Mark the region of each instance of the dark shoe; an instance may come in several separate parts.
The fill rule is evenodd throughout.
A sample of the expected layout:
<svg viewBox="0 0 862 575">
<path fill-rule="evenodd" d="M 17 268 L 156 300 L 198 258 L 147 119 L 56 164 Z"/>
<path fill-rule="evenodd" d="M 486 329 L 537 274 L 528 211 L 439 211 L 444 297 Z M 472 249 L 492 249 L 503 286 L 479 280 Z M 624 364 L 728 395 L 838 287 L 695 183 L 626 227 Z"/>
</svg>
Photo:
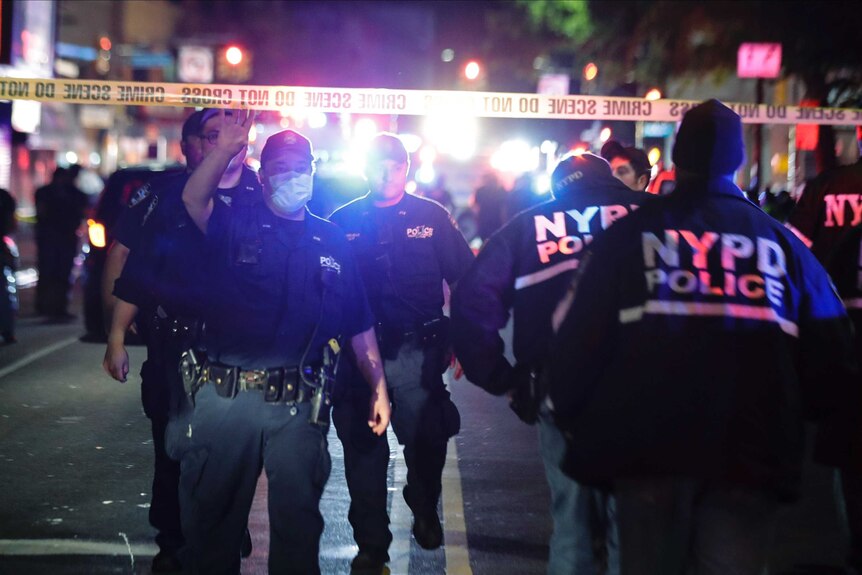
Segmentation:
<svg viewBox="0 0 862 575">
<path fill-rule="evenodd" d="M 423 548 L 427 550 L 433 550 L 439 548 L 443 542 L 443 530 L 438 516 L 436 510 L 419 514 L 414 514 L 414 520 L 412 532 L 418 544 Z"/>
<path fill-rule="evenodd" d="M 252 553 L 253 547 L 252 542 L 249 530 L 246 526 L 245 532 L 243 538 L 241 549 L 241 558 L 245 558 L 249 557 Z"/>
<path fill-rule="evenodd" d="M 173 554 L 161 550 L 153 559 L 151 566 L 151 573 L 178 573 L 182 572 L 182 565 L 178 558 Z"/>
<path fill-rule="evenodd" d="M 389 559 L 388 554 L 373 551 L 361 550 L 351 562 L 351 575 L 388 575 L 389 571 L 385 564 Z"/>
</svg>

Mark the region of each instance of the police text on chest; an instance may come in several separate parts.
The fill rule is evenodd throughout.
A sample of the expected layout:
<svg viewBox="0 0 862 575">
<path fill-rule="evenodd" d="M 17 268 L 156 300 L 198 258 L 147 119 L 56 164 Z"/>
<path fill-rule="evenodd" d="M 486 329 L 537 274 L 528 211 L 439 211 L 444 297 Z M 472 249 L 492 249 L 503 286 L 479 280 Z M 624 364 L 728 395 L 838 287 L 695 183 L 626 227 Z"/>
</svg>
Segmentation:
<svg viewBox="0 0 862 575">
<path fill-rule="evenodd" d="M 654 294 L 658 286 L 667 286 L 675 294 L 698 294 L 712 296 L 734 297 L 738 295 L 750 300 L 760 300 L 765 297 L 775 306 L 781 306 L 785 286 L 781 280 L 787 273 L 785 253 L 777 243 L 767 238 L 753 237 L 731 233 L 705 232 L 698 234 L 688 230 L 665 229 L 662 237 L 650 232 L 642 232 L 642 244 L 647 291 Z M 709 265 L 708 259 L 713 260 L 713 266 Z"/>
</svg>

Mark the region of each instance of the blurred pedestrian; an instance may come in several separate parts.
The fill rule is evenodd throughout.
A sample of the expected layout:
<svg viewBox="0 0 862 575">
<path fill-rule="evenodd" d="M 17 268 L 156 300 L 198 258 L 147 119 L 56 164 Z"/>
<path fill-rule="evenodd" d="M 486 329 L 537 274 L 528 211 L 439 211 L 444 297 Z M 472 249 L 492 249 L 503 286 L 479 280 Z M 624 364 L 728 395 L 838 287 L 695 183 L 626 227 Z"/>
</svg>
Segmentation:
<svg viewBox="0 0 862 575">
<path fill-rule="evenodd" d="M 565 452 L 565 440 L 545 407 L 539 410 L 545 396 L 537 385 L 547 360 L 547 350 L 552 333 L 551 314 L 568 287 L 570 271 L 576 269 L 589 241 L 650 197 L 631 190 L 613 176 L 607 161 L 592 154 L 564 157 L 551 174 L 553 199 L 517 216 L 488 241 L 453 293 L 452 312 L 454 349 L 468 379 L 492 394 L 509 396 L 512 409 L 528 424 L 539 422 L 540 446 L 551 494 L 551 509 L 555 527 L 550 544 L 549 574 L 599 574 L 601 561 L 594 555 L 594 542 L 601 541 L 607 554 L 607 574 L 619 574 L 619 561 L 612 501 L 606 491 L 580 485 L 562 473 L 558 465 Z M 504 355 L 504 342 L 498 333 L 506 326 L 511 310 L 514 314 L 513 348 L 516 364 L 513 368 Z"/>
<path fill-rule="evenodd" d="M 88 204 L 87 196 L 75 186 L 74 182 L 80 166 L 74 165 L 68 168 L 58 167 L 54 172 L 50 183 L 37 189 L 35 195 L 36 216 L 37 220 L 35 228 L 39 277 L 36 294 L 36 310 L 39 315 L 45 315 L 55 319 L 68 319 L 73 317 L 68 310 L 72 269 L 79 246 L 77 231 L 84 217 Z"/>
<path fill-rule="evenodd" d="M 549 367 L 550 398 L 557 421 L 569 439 L 563 470 L 584 483 L 612 483 L 617 501 L 622 573 L 658 575 L 692 573 L 759 575 L 764 572 L 780 503 L 798 496 L 804 452 L 804 420 L 842 419 L 849 404 L 858 415 L 856 370 L 850 322 L 828 276 L 808 250 L 786 229 L 751 203 L 733 183 L 733 174 L 743 161 L 742 123 L 738 115 L 715 99 L 692 108 L 683 118 L 673 150 L 678 179 L 676 191 L 643 206 L 594 241 L 574 288 L 554 317 L 562 322 L 552 346 Z"/>
<path fill-rule="evenodd" d="M 834 426 L 822 426 L 815 450 L 815 457 L 823 463 L 837 466 L 836 481 L 837 485 L 836 496 L 839 513 L 848 536 L 848 549 L 846 564 L 849 574 L 862 574 L 862 421 L 852 410 L 846 417 L 837 419 Z M 844 303 L 855 329 L 855 350 L 857 360 L 862 363 L 862 275 L 862 225 L 857 225 L 849 231 L 830 256 L 829 272 Z M 847 404 L 853 411 L 862 401 L 858 394 L 855 400 Z"/>
<path fill-rule="evenodd" d="M 507 201 L 506 220 L 508 222 L 520 213 L 538 204 L 542 203 L 551 199 L 550 195 L 540 193 L 536 190 L 533 175 L 529 173 L 525 173 L 516 178 L 512 188 L 508 195 Z"/>
<path fill-rule="evenodd" d="M 129 366 L 123 338 L 133 321 L 147 344 L 147 359 L 141 367 L 141 390 L 144 412 L 151 421 L 155 460 L 149 519 L 155 529 L 159 552 L 153 560 L 152 572 L 172 572 L 180 568 L 179 551 L 184 544 L 181 528 L 178 489 L 180 469 L 166 448 L 166 432 L 169 422 L 188 408 L 178 369 L 181 353 L 199 345 L 206 286 L 199 281 L 205 273 L 206 253 L 205 238 L 189 217 L 182 202 L 182 191 L 191 173 L 214 147 L 204 135 L 218 130 L 218 110 L 193 112 L 183 124 L 181 146 L 187 162 L 185 172 L 156 179 L 136 192 L 116 226 L 116 239 L 108 253 L 103 286 L 115 302 L 104 363 L 106 370 L 118 380 L 125 381 Z M 258 198 L 260 189 L 256 174 L 244 165 L 244 149 L 232 162 L 219 184 L 218 195 L 229 198 L 244 194 Z M 251 539 L 247 532 L 243 544 L 243 557 L 251 554 Z"/>
<path fill-rule="evenodd" d="M 506 211 L 507 193 L 493 173 L 487 173 L 482 176 L 482 183 L 474 195 L 474 207 L 476 211 L 478 235 L 484 242 L 505 223 Z"/>
<path fill-rule="evenodd" d="M 862 153 L 862 126 L 857 126 L 856 132 L 860 155 L 856 163 L 826 170 L 807 184 L 798 200 L 796 207 L 788 219 L 787 226 L 810 248 L 821 263 L 828 265 L 829 256 L 846 232 L 852 227 L 862 223 Z"/>
<path fill-rule="evenodd" d="M 613 174 L 632 190 L 643 192 L 647 190 L 651 176 L 651 165 L 647 154 L 641 149 L 634 147 L 626 147 L 614 140 L 610 140 L 603 145 L 600 152 L 601 156 L 610 163 Z"/>
<path fill-rule="evenodd" d="M 441 205 L 451 214 L 454 208 L 454 204 L 452 200 L 451 194 L 446 187 L 445 176 L 439 175 L 432 183 L 420 185 L 417 190 L 417 195 L 434 201 Z"/>
<path fill-rule="evenodd" d="M 392 403 L 392 428 L 403 447 L 408 476 L 403 495 L 414 516 L 413 533 L 420 547 L 436 550 L 444 541 L 437 509 L 448 440 L 459 431 L 460 418 L 441 377 L 450 362 L 448 319 L 443 315 L 444 281 L 451 286 L 463 275 L 474 256 L 447 212 L 436 203 L 405 193 L 410 158 L 401 140 L 393 134 L 381 133 L 371 141 L 365 164 L 369 193 L 334 212 L 331 220 L 343 229 L 355 254 L 377 323 L 377 334 Z M 389 558 L 388 549 L 392 539 L 387 512 L 387 478 L 390 450 L 386 437 L 371 434 L 365 421 L 366 391 L 358 375 L 345 368 L 340 382 L 345 393 L 334 405 L 333 419 L 344 450 L 346 479 L 351 497 L 349 519 L 360 551 L 352 563 L 353 573 L 381 573 Z"/>
<path fill-rule="evenodd" d="M 7 190 L 0 188 L 0 283 L 0 336 L 5 344 L 16 343 L 15 326 L 18 305 L 17 286 L 15 276 L 18 258 L 18 252 L 16 244 L 10 236 L 16 228 L 16 222 L 15 218 L 16 204 L 15 199 Z"/>
<path fill-rule="evenodd" d="M 862 126 L 858 126 L 856 132 L 860 158 L 852 165 L 836 167 L 823 172 L 807 184 L 788 220 L 788 227 L 807 244 L 818 259 L 828 267 L 856 328 L 857 358 L 862 359 L 860 331 L 862 327 L 862 312 L 861 306 L 862 287 L 859 283 L 859 241 L 862 234 L 862 217 L 858 207 L 862 202 Z M 838 505 L 849 531 L 849 550 L 847 565 L 857 573 L 862 572 L 862 464 L 858 461 L 862 446 L 854 444 L 855 459 L 847 461 L 838 460 L 839 470 L 836 476 L 839 487 Z M 862 435 L 862 429 L 857 426 L 848 428 L 837 427 L 822 435 L 818 442 L 819 452 L 827 451 L 830 443 L 841 445 L 850 437 L 857 442 Z"/>
<path fill-rule="evenodd" d="M 217 195 L 218 182 L 234 156 L 246 146 L 254 115 L 246 110 L 221 114 L 216 145 L 187 182 L 182 198 L 194 223 L 206 234 L 212 265 L 203 278 L 207 286 L 205 352 L 199 377 L 188 380 L 196 387 L 194 410 L 181 463 L 181 508 L 187 545 L 185 569 L 197 574 L 239 573 L 242 536 L 261 470 L 267 471 L 270 536 L 268 563 L 269 573 L 319 575 L 319 542 L 324 527 L 319 504 L 331 467 L 327 446 L 329 391 L 341 345 L 351 351 L 371 393 L 364 409 L 363 426 L 377 436 L 383 435 L 388 425 L 390 407 L 371 314 L 356 264 L 344 235 L 337 227 L 310 214 L 305 207 L 313 192 L 313 157 L 310 142 L 299 133 L 287 129 L 268 138 L 261 153 L 260 181 L 264 192 L 256 198 L 240 194 L 229 202 Z"/>
</svg>

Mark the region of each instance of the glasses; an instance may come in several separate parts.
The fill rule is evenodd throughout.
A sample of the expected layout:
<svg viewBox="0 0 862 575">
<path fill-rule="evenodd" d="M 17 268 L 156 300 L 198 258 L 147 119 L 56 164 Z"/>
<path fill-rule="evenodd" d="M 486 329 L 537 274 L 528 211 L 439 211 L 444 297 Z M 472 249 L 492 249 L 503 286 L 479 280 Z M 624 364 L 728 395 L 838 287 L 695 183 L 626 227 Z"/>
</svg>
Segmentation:
<svg viewBox="0 0 862 575">
<path fill-rule="evenodd" d="M 218 142 L 219 132 L 210 132 L 206 134 L 199 134 L 199 139 L 206 140 L 209 144 L 214 145 Z"/>
</svg>

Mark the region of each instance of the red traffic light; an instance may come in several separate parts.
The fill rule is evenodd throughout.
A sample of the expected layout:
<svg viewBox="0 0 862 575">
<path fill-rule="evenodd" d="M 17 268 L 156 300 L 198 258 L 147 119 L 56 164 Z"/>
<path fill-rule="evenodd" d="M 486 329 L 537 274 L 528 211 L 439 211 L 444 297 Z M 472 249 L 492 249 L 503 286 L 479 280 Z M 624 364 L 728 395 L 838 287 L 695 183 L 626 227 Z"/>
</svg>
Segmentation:
<svg viewBox="0 0 862 575">
<path fill-rule="evenodd" d="M 99 39 L 99 48 L 103 51 L 110 51 L 112 47 L 112 42 L 108 36 L 101 36 Z"/>
<path fill-rule="evenodd" d="M 465 65 L 464 70 L 464 76 L 469 80 L 474 80 L 478 78 L 481 72 L 481 67 L 479 63 L 475 60 L 471 60 Z"/>
<path fill-rule="evenodd" d="M 228 64 L 235 66 L 238 65 L 242 62 L 243 58 L 243 53 L 242 49 L 237 46 L 229 46 L 225 51 L 225 58 Z"/>
</svg>

